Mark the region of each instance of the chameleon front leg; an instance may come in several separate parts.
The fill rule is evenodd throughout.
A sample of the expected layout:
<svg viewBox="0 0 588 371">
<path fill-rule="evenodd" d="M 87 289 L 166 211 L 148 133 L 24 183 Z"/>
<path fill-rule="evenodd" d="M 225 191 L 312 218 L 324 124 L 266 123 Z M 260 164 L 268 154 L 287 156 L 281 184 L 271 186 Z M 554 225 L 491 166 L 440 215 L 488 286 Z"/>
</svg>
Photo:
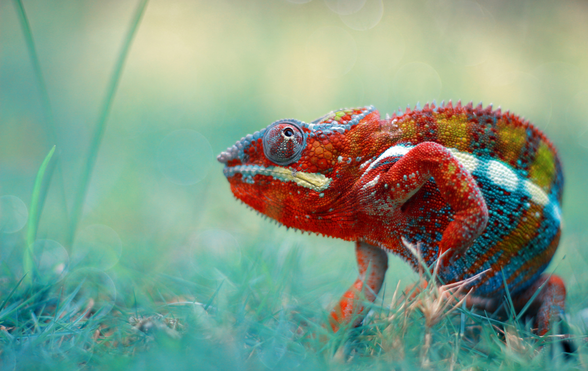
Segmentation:
<svg viewBox="0 0 588 371">
<path fill-rule="evenodd" d="M 444 231 L 439 246 L 439 254 L 450 251 L 443 260 L 443 264 L 447 265 L 466 252 L 476 238 L 482 234 L 488 222 L 488 209 L 482 194 L 475 180 L 456 157 L 442 145 L 432 142 L 424 142 L 414 147 L 401 158 L 386 172 L 378 183 L 387 185 L 392 193 L 395 201 L 402 204 L 410 199 L 428 181 L 433 178 L 437 187 L 445 201 L 452 208 L 453 218 Z"/>
<path fill-rule="evenodd" d="M 388 257 L 386 252 L 380 248 L 363 242 L 356 242 L 356 255 L 359 271 L 358 277 L 354 284 L 348 289 L 339 302 L 331 312 L 331 325 L 334 331 L 338 331 L 339 325 L 350 322 L 354 315 L 358 316 L 353 325 L 356 326 L 362 321 L 361 313 L 365 310 L 361 304 L 362 300 L 374 301 L 382 286 L 388 266 Z"/>
</svg>

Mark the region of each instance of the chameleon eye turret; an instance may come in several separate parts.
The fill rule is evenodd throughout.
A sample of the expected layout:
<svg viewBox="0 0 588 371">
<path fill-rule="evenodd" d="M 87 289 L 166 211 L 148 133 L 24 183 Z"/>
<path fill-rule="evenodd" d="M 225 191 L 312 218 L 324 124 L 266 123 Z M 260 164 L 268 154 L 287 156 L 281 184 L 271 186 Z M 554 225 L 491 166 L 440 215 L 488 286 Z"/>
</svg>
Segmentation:
<svg viewBox="0 0 588 371">
<path fill-rule="evenodd" d="M 263 150 L 266 157 L 271 161 L 278 165 L 285 166 L 295 162 L 299 160 L 306 141 L 305 135 L 301 128 L 296 122 L 287 120 L 288 121 L 278 121 L 268 127 L 263 138 Z"/>
</svg>

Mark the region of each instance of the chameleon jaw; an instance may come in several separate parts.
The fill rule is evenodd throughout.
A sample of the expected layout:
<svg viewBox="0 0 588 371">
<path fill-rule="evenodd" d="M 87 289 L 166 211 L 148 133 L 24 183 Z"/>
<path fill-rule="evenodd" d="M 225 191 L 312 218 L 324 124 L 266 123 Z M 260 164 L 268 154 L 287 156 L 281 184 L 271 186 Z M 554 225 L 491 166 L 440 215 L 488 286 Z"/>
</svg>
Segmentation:
<svg viewBox="0 0 588 371">
<path fill-rule="evenodd" d="M 247 183 L 254 183 L 253 177 L 258 174 L 267 176 L 271 176 L 276 179 L 285 182 L 291 181 L 296 183 L 298 185 L 319 192 L 323 191 L 328 188 L 332 180 L 320 173 L 308 173 L 277 166 L 268 167 L 264 167 L 256 165 L 239 165 L 241 166 L 225 167 L 223 171 L 227 178 L 235 175 L 239 173 L 243 175 L 243 181 Z"/>
</svg>

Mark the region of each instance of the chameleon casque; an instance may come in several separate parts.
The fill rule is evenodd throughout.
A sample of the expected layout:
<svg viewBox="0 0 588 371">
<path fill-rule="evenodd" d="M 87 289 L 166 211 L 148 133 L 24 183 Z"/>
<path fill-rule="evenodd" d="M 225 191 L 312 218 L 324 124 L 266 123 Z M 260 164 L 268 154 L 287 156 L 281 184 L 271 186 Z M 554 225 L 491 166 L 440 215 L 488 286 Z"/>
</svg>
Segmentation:
<svg viewBox="0 0 588 371">
<path fill-rule="evenodd" d="M 246 136 L 218 156 L 235 197 L 259 212 L 289 227 L 355 242 L 359 276 L 331 313 L 334 331 L 362 310 L 360 300 L 374 300 L 381 288 L 388 265 L 387 252 L 397 254 L 418 270 L 418 261 L 402 241 L 417 245 L 426 264 L 432 264 L 441 256 L 439 279 L 446 284 L 466 279 L 485 271 L 473 285 L 474 291 L 467 304 L 489 311 L 497 310 L 505 299 L 505 280 L 516 309 L 520 311 L 541 287 L 527 313 L 539 335 L 545 335 L 552 327 L 553 321 L 564 314 L 566 290 L 561 278 L 543 273 L 556 251 L 560 237 L 562 191 L 564 182 L 561 163 L 554 145 L 532 124 L 511 113 L 488 107 L 449 103 L 437 106 L 433 104 L 397 112 L 383 120 L 373 106 L 334 111 L 310 123 L 292 119 L 278 120 L 262 130 Z"/>
</svg>

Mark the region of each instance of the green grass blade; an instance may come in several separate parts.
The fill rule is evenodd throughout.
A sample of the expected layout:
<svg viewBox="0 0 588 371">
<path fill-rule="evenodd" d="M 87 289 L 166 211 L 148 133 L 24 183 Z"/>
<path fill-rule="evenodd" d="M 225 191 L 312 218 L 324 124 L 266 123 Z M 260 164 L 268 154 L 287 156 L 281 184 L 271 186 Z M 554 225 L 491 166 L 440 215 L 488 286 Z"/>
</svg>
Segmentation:
<svg viewBox="0 0 588 371">
<path fill-rule="evenodd" d="M 503 280 L 505 291 L 505 293 L 509 307 L 509 317 L 514 318 L 515 318 L 516 314 L 516 312 L 514 304 L 512 300 L 508 286 L 507 280 L 503 269 L 501 269 L 501 272 Z"/>
<path fill-rule="evenodd" d="M 125 39 L 114 68 L 113 73 L 110 79 L 104 100 L 102 104 L 86 160 L 86 166 L 83 168 L 75 200 L 74 201 L 68 236 L 66 241 L 68 245 L 72 244 L 81 214 L 87 190 L 95 163 L 100 145 L 106 128 L 107 119 L 110 112 L 112 103 L 117 89 L 125 62 L 133 39 L 147 4 L 148 0 L 140 0 L 133 17 L 132 22 Z"/>
<path fill-rule="evenodd" d="M 55 143 L 56 137 L 53 113 L 49 99 L 49 97 L 38 56 L 36 50 L 35 45 L 30 26 L 24 7 L 22 0 L 14 0 L 15 5 L 22 30 L 33 67 L 38 86 L 41 94 L 41 102 L 45 116 L 46 121 L 48 125 L 48 132 L 51 140 Z"/>
<path fill-rule="evenodd" d="M 37 291 L 32 293 L 28 296 L 26 296 L 26 299 L 18 303 L 19 304 L 15 303 L 11 308 L 4 311 L 0 312 L 0 320 L 1 320 L 10 315 L 18 312 L 22 309 L 30 305 L 34 305 L 36 299 L 44 293 L 43 291 Z M 19 284 L 26 278 L 26 274 L 19 282 Z M 13 294 L 12 292 L 8 299 L 10 299 Z M 18 286 L 13 289 L 16 290 Z"/>
<path fill-rule="evenodd" d="M 37 85 L 40 91 L 40 98 L 47 128 L 50 145 L 56 145 L 57 141 L 56 126 L 47 88 L 43 75 L 39 58 L 36 49 L 29 21 L 23 5 L 22 0 L 13 0 L 15 7 L 32 65 Z M 57 160 L 47 169 L 48 177 L 51 178 L 54 171 L 57 167 L 59 185 L 58 187 L 66 216 L 68 211 L 62 170 L 59 159 L 60 159 L 59 153 L 56 154 Z M 42 210 L 48 189 L 49 188 L 45 188 L 39 198 L 40 209 Z"/>
<path fill-rule="evenodd" d="M 27 237 L 26 241 L 28 245 L 32 245 L 35 241 L 38 224 L 39 215 L 36 215 L 41 211 L 39 208 L 39 198 L 42 190 L 43 180 L 50 161 L 55 151 L 56 147 L 57 146 L 53 146 L 43 161 L 37 173 L 33 189 L 31 201 L 31 205 L 28 222 Z"/>
<path fill-rule="evenodd" d="M 520 320 L 534 301 L 539 294 L 543 289 L 544 287 L 548 282 L 551 277 L 551 273 L 548 278 L 544 281 L 527 302 L 524 307 L 520 310 L 516 317 L 516 320 Z"/>
<path fill-rule="evenodd" d="M 32 268 L 32 246 L 35 241 L 42 208 L 40 202 L 41 194 L 47 192 L 42 189 L 49 186 L 43 187 L 43 182 L 47 168 L 55 151 L 55 147 L 54 145 L 43 161 L 37 173 L 32 193 L 30 210 L 28 220 L 26 239 L 25 253 L 23 259 L 23 268 L 25 273 L 30 273 Z M 32 275 L 29 274 L 27 280 L 28 281 L 32 280 Z"/>
<path fill-rule="evenodd" d="M 26 272 L 21 279 L 18 282 L 10 293 L 0 305 L 0 309 L 1 311 L 8 302 L 25 278 L 26 276 Z M 2 318 L 1 315 L 0 318 Z"/>
<path fill-rule="evenodd" d="M 224 279 L 217 288 L 207 303 L 205 304 L 204 308 L 205 312 L 209 308 L 222 287 L 225 281 Z"/>
</svg>

